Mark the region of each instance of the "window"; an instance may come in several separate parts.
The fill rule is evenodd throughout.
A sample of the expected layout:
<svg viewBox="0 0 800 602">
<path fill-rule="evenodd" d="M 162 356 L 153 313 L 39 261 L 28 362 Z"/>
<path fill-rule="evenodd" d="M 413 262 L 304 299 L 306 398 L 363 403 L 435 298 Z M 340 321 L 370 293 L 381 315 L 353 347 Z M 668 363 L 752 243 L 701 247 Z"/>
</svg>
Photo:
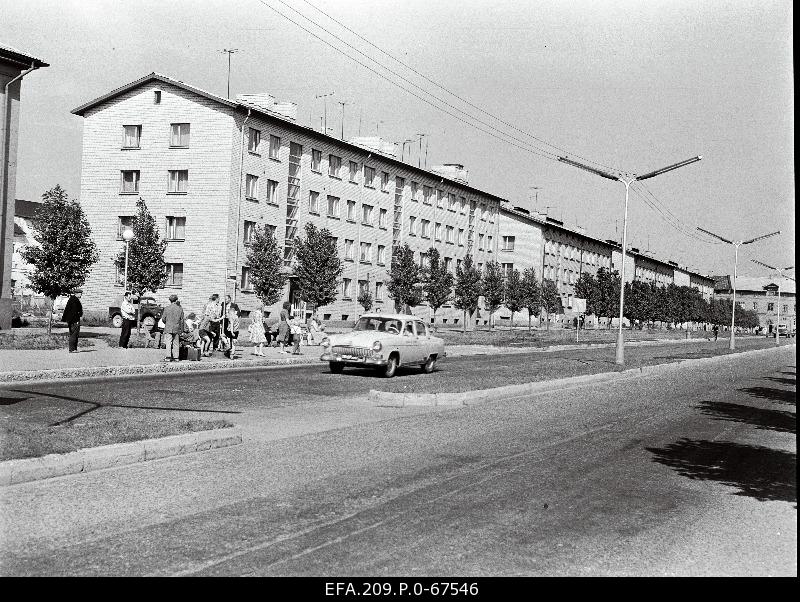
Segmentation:
<svg viewBox="0 0 800 602">
<path fill-rule="evenodd" d="M 418 182 L 411 181 L 411 200 L 415 202 L 419 202 L 419 186 Z"/>
<path fill-rule="evenodd" d="M 311 170 L 314 172 L 321 173 L 321 159 L 322 153 L 320 150 L 312 149 L 311 154 Z"/>
<path fill-rule="evenodd" d="M 480 207 L 480 218 L 482 221 L 486 221 L 487 216 L 485 204 L 481 204 Z"/>
<path fill-rule="evenodd" d="M 446 226 L 446 235 L 445 242 L 451 244 L 453 244 L 453 239 L 454 227 L 452 226 Z"/>
<path fill-rule="evenodd" d="M 345 259 L 353 261 L 353 246 L 354 240 L 345 239 L 345 244 L 344 249 L 345 255 Z"/>
<path fill-rule="evenodd" d="M 122 239 L 123 232 L 127 229 L 132 229 L 133 226 L 134 216 L 119 216 L 118 220 L 117 239 Z"/>
<path fill-rule="evenodd" d="M 378 223 L 379 227 L 384 229 L 387 227 L 386 224 L 387 210 L 385 209 L 380 209 L 379 212 L 379 219 Z"/>
<path fill-rule="evenodd" d="M 169 170 L 168 192 L 173 193 L 186 193 L 188 189 L 188 170 Z"/>
<path fill-rule="evenodd" d="M 442 224 L 437 222 L 435 225 L 434 230 L 435 240 L 439 241 L 441 240 L 442 230 Z"/>
<path fill-rule="evenodd" d="M 430 221 L 428 220 L 423 220 L 425 219 L 421 220 L 421 236 L 424 238 L 430 238 Z"/>
<path fill-rule="evenodd" d="M 165 284 L 166 287 L 174 287 L 178 288 L 182 286 L 183 274 L 183 263 L 166 263 L 167 273 L 167 280 Z"/>
<path fill-rule="evenodd" d="M 456 270 L 457 272 L 461 269 L 462 259 L 457 259 L 456 262 Z"/>
<path fill-rule="evenodd" d="M 364 204 L 362 207 L 362 224 L 367 225 L 372 225 L 373 215 L 373 206 Z"/>
<path fill-rule="evenodd" d="M 369 294 L 369 281 L 365 280 L 359 280 L 358 283 L 359 296 L 366 294 Z"/>
<path fill-rule="evenodd" d="M 272 159 L 279 160 L 279 152 L 281 144 L 281 138 L 277 136 L 270 135 L 269 158 Z"/>
<path fill-rule="evenodd" d="M 452 211 L 456 211 L 457 209 L 457 198 L 455 194 L 453 193 L 449 193 L 448 196 L 448 210 Z"/>
<path fill-rule="evenodd" d="M 782 311 L 785 313 L 789 312 L 788 311 L 788 306 L 787 304 L 783 304 L 782 307 Z"/>
<path fill-rule="evenodd" d="M 457 244 L 460 246 L 464 246 L 464 229 L 460 228 L 458 229 L 458 233 Z"/>
<path fill-rule="evenodd" d="M 380 265 L 385 265 L 386 261 L 386 247 L 383 245 L 377 245 L 377 263 Z"/>
<path fill-rule="evenodd" d="M 484 250 L 484 234 L 479 234 L 479 244 L 478 246 L 479 250 Z"/>
<path fill-rule="evenodd" d="M 339 178 L 339 174 L 341 167 L 341 157 L 330 154 L 329 157 L 329 176 Z"/>
<path fill-rule="evenodd" d="M 349 181 L 353 183 L 357 183 L 358 163 L 354 161 L 349 161 Z"/>
<path fill-rule="evenodd" d="M 354 222 L 356 218 L 356 202 L 352 200 L 347 200 L 347 210 L 346 219 L 349 221 Z"/>
<path fill-rule="evenodd" d="M 364 242 L 360 242 L 360 262 L 367 262 L 372 263 L 372 243 Z"/>
<path fill-rule="evenodd" d="M 466 214 L 467 208 L 467 202 L 466 197 L 461 196 L 463 197 L 460 197 L 460 213 L 462 214 Z"/>
<path fill-rule="evenodd" d="M 384 192 L 388 192 L 389 180 L 390 176 L 388 172 L 382 172 L 381 177 L 381 190 Z"/>
<path fill-rule="evenodd" d="M 136 148 L 140 148 L 141 125 L 123 125 L 123 148 L 129 149 Z"/>
<path fill-rule="evenodd" d="M 250 174 L 246 174 L 246 198 L 250 200 L 257 200 L 258 194 L 258 177 L 254 175 Z"/>
<path fill-rule="evenodd" d="M 315 191 L 309 191 L 309 213 L 319 214 L 319 193 Z"/>
<path fill-rule="evenodd" d="M 430 186 L 423 186 L 423 200 L 424 204 L 426 204 L 430 205 L 432 202 L 431 198 L 433 190 Z"/>
<path fill-rule="evenodd" d="M 130 194 L 139 192 L 140 170 L 128 170 L 121 172 L 121 187 L 120 192 Z"/>
<path fill-rule="evenodd" d="M 256 227 L 256 223 L 252 221 L 245 220 L 243 230 L 243 244 L 247 245 L 251 244 L 253 239 Z"/>
<path fill-rule="evenodd" d="M 190 128 L 190 123 L 172 123 L 171 128 L 170 147 L 185 148 L 189 146 Z"/>
<path fill-rule="evenodd" d="M 502 250 L 507 251 L 513 251 L 515 246 L 515 236 L 503 236 L 502 239 L 503 245 Z"/>
<path fill-rule="evenodd" d="M 331 217 L 338 217 L 339 213 L 339 206 L 340 198 L 332 196 L 327 196 L 327 215 Z"/>
<path fill-rule="evenodd" d="M 441 190 L 437 189 L 436 194 L 437 192 L 437 208 L 442 209 L 444 209 L 444 201 L 445 193 Z"/>
<path fill-rule="evenodd" d="M 409 216 L 409 235 L 412 236 L 416 236 L 416 219 L 418 219 L 414 216 Z"/>
<path fill-rule="evenodd" d="M 278 182 L 271 180 L 267 180 L 267 190 L 266 201 L 271 204 L 278 205 Z"/>
<path fill-rule="evenodd" d="M 384 297 L 384 287 L 382 282 L 376 282 L 375 287 L 375 300 L 378 301 L 383 301 Z"/>
<path fill-rule="evenodd" d="M 452 258 L 450 257 L 445 257 L 444 260 L 444 267 L 446 271 L 450 271 L 452 266 Z"/>
<path fill-rule="evenodd" d="M 430 264 L 429 259 L 429 255 L 425 252 L 421 252 L 420 255 L 420 264 L 419 264 L 421 268 L 428 268 Z"/>
<path fill-rule="evenodd" d="M 489 253 L 493 252 L 493 236 L 489 235 L 488 237 L 487 235 L 487 250 Z"/>
<path fill-rule="evenodd" d="M 248 291 L 252 290 L 252 284 L 250 280 L 250 267 L 243 266 L 241 270 L 241 282 L 240 287 L 242 291 Z"/>
<path fill-rule="evenodd" d="M 374 187 L 375 169 L 372 167 L 364 166 L 364 185 L 367 187 Z"/>
<path fill-rule="evenodd" d="M 506 279 L 510 276 L 513 271 L 513 263 L 502 263 L 501 268 L 502 274 L 504 279 Z"/>
<path fill-rule="evenodd" d="M 153 102 L 155 104 L 160 104 L 161 102 L 161 92 L 160 90 L 156 90 L 154 91 Z"/>
<path fill-rule="evenodd" d="M 170 240 L 185 240 L 185 217 L 167 216 L 166 219 L 166 226 L 165 239 Z"/>
<path fill-rule="evenodd" d="M 490 207 L 489 212 L 489 219 L 490 223 L 494 223 L 495 219 L 496 209 L 495 207 Z"/>
<path fill-rule="evenodd" d="M 254 128 L 249 128 L 248 139 L 248 151 L 253 153 L 257 153 L 259 152 L 261 133 L 260 131 Z"/>
<path fill-rule="evenodd" d="M 344 278 L 342 282 L 342 292 L 343 298 L 347 299 L 351 298 L 352 290 L 352 280 L 348 278 Z"/>
</svg>

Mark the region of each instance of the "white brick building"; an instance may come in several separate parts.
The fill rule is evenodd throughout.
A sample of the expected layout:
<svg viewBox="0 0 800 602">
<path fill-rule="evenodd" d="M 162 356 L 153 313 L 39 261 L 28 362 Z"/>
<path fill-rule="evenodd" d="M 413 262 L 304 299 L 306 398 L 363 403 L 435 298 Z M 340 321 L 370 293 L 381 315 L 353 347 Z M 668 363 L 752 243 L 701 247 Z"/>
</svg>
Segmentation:
<svg viewBox="0 0 800 602">
<path fill-rule="evenodd" d="M 286 102 L 266 106 L 270 98 L 263 94 L 230 101 L 154 72 L 75 109 L 73 113 L 84 117 L 81 200 L 101 255 L 84 288 L 84 307 L 103 310 L 119 294 L 120 276 L 114 262 L 122 246 L 121 232 L 141 196 L 169 239 L 166 256 L 171 276 L 163 295 L 177 291 L 186 310 L 198 310 L 211 293 L 232 294 L 245 312 L 260 307 L 260 302 L 248 288 L 247 241 L 254 224 L 273 226 L 288 269 L 293 257 L 292 243 L 308 221 L 332 231 L 345 266 L 338 301 L 320 310 L 326 320 L 350 320 L 363 311 L 357 302 L 359 287 L 370 287 L 377 309 L 394 309 L 385 289 L 393 245 L 408 243 L 424 262 L 424 253 L 434 244 L 453 271 L 470 251 L 480 265 L 497 257 L 500 198 L 467 186 L 452 165 L 440 174 L 403 163 L 385 152 L 339 140 L 295 123 Z M 445 305 L 436 315 L 457 324 L 462 313 Z M 283 297 L 300 307 L 291 284 Z M 428 307 L 415 308 L 417 315 L 428 315 Z"/>
</svg>

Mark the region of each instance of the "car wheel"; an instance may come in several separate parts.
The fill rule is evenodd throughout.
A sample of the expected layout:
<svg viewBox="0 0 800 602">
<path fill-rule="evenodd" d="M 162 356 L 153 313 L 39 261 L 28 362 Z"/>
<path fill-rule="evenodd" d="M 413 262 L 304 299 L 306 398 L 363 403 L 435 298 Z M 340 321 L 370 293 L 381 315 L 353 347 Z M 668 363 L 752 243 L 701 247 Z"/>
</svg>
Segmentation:
<svg viewBox="0 0 800 602">
<path fill-rule="evenodd" d="M 112 318 L 112 323 L 113 327 L 117 328 L 121 328 L 123 323 L 123 319 L 121 315 L 119 314 L 115 314 Z"/>
<path fill-rule="evenodd" d="M 330 371 L 335 374 L 337 374 L 342 373 L 342 372 L 344 368 L 344 364 L 340 362 L 329 362 Z"/>
<path fill-rule="evenodd" d="M 152 329 L 156 322 L 154 317 L 147 315 L 149 316 L 145 316 L 142 320 L 142 324 L 145 328 L 149 330 Z"/>
<path fill-rule="evenodd" d="M 432 355 L 427 360 L 422 366 L 423 371 L 428 374 L 432 373 L 435 369 L 437 359 L 436 356 Z"/>
<path fill-rule="evenodd" d="M 391 378 L 395 375 L 398 364 L 397 356 L 393 354 L 388 359 L 387 365 L 383 369 L 382 375 L 387 378 Z"/>
</svg>

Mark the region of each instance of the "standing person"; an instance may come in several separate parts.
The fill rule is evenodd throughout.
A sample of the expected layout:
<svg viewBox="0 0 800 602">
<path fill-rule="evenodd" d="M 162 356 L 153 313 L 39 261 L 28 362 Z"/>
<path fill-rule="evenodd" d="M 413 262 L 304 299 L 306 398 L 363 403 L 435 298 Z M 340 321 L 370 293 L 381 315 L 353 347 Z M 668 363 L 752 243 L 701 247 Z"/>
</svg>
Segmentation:
<svg viewBox="0 0 800 602">
<path fill-rule="evenodd" d="M 302 319 L 298 316 L 296 316 L 289 321 L 291 342 L 293 343 L 292 355 L 300 355 L 299 349 L 302 336 Z"/>
<path fill-rule="evenodd" d="M 240 326 L 239 319 L 239 309 L 237 304 L 228 302 L 227 305 L 227 312 L 225 320 L 227 327 L 225 334 L 229 342 L 229 349 L 225 352 L 225 356 L 231 359 L 235 359 L 235 343 L 238 338 Z"/>
<path fill-rule="evenodd" d="M 199 347 L 203 357 L 207 357 L 211 356 L 211 352 L 213 337 L 211 329 L 209 316 L 203 315 L 199 323 L 199 329 L 198 333 L 199 337 Z"/>
<path fill-rule="evenodd" d="M 208 317 L 208 331 L 211 335 L 211 347 L 209 351 L 209 355 L 217 347 L 220 337 L 221 307 L 218 301 L 220 295 L 216 294 L 212 294 L 203 309 L 203 315 Z"/>
<path fill-rule="evenodd" d="M 290 319 L 290 309 L 291 307 L 289 302 L 284 302 L 280 315 L 278 326 L 278 343 L 280 346 L 280 351 L 283 353 L 288 353 L 287 349 L 286 349 L 291 339 L 291 334 L 289 321 Z"/>
<path fill-rule="evenodd" d="M 183 332 L 185 327 L 185 320 L 183 310 L 179 304 L 177 295 L 173 294 L 169 296 L 170 305 L 163 312 L 162 317 L 164 324 L 164 335 L 166 343 L 166 347 L 170 354 L 165 360 L 172 362 L 179 361 L 180 341 L 180 336 Z"/>
<path fill-rule="evenodd" d="M 714 324 L 712 329 L 714 334 L 714 341 L 717 341 L 718 339 L 719 326 L 716 324 Z"/>
<path fill-rule="evenodd" d="M 82 289 L 76 289 L 70 296 L 66 304 L 62 317 L 62 321 L 68 324 L 69 332 L 69 353 L 77 353 L 78 339 L 80 331 L 80 320 L 83 314 L 82 305 L 80 301 L 82 294 Z"/>
<path fill-rule="evenodd" d="M 132 293 L 129 291 L 125 291 L 120 307 L 120 313 L 123 321 L 122 324 L 119 342 L 119 347 L 127 349 L 129 342 L 132 327 L 135 322 L 135 308 L 132 299 Z"/>
<path fill-rule="evenodd" d="M 231 295 L 226 295 L 224 301 L 221 305 L 220 311 L 221 321 L 221 331 L 227 338 L 227 332 L 229 331 L 228 320 L 228 313 L 232 303 Z M 218 349 L 223 350 L 225 341 L 224 340 L 219 343 Z"/>
<path fill-rule="evenodd" d="M 262 310 L 258 309 L 250 314 L 251 321 L 248 330 L 250 340 L 253 345 L 253 355 L 264 356 L 263 349 L 264 342 L 267 342 L 263 319 L 263 315 Z"/>
<path fill-rule="evenodd" d="M 319 344 L 324 335 L 324 329 L 320 322 L 317 318 L 315 313 L 311 313 L 306 322 L 309 340 L 309 344 Z"/>
</svg>

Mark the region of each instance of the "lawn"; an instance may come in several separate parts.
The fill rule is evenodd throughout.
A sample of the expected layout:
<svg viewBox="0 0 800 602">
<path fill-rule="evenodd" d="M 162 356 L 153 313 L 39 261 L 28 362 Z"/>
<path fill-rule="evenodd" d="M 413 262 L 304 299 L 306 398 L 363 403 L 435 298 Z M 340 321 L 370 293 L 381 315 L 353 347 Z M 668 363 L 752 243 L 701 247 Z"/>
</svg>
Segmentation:
<svg viewBox="0 0 800 602">
<path fill-rule="evenodd" d="M 64 349 L 68 349 L 68 333 L 47 334 L 47 333 L 26 334 L 6 333 L 0 333 L 0 349 L 35 350 L 43 350 Z M 88 347 L 93 346 L 91 342 L 85 338 L 79 338 L 78 343 L 78 347 Z"/>
<path fill-rule="evenodd" d="M 572 329 L 530 330 L 517 328 L 513 329 L 506 328 L 493 330 L 483 329 L 464 332 L 457 329 L 444 329 L 440 327 L 435 334 L 443 338 L 448 345 L 488 345 L 502 347 L 537 347 L 566 344 L 603 343 L 611 343 L 616 341 L 618 329 L 599 329 L 581 330 L 578 334 L 578 339 L 576 343 L 576 332 Z M 624 329 L 625 340 L 686 339 L 686 332 L 682 330 L 634 330 Z M 693 331 L 689 333 L 693 339 L 707 338 L 710 333 L 702 331 Z"/>
</svg>

